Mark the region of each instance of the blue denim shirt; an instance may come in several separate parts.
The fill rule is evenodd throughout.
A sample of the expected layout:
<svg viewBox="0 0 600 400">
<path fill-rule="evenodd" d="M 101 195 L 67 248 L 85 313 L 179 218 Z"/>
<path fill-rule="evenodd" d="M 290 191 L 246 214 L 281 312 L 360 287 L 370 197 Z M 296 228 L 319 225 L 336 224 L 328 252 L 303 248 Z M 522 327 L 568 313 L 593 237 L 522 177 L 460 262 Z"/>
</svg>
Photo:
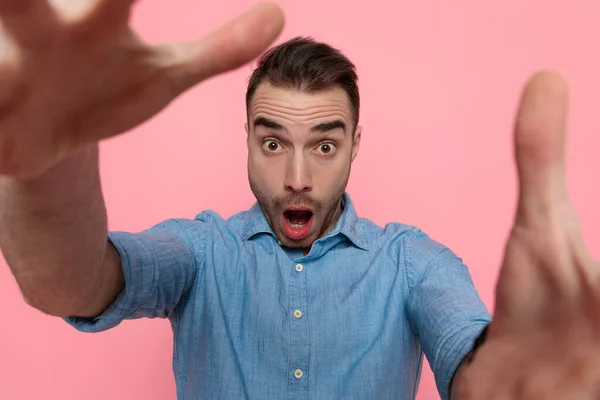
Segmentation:
<svg viewBox="0 0 600 400">
<path fill-rule="evenodd" d="M 332 231 L 314 243 L 308 255 L 281 247 L 258 205 L 225 220 L 212 211 L 202 212 L 193 219 L 170 219 L 140 233 L 110 232 L 109 239 L 121 255 L 126 287 L 111 306 L 96 318 L 67 317 L 66 321 L 82 332 L 97 332 L 113 328 L 126 319 L 147 318 L 169 318 L 174 332 L 173 365 L 179 400 L 207 399 L 362 399 L 412 399 L 416 394 L 424 353 L 432 366 L 440 396 L 448 400 L 451 377 L 477 335 L 491 318 L 474 287 L 467 268 L 454 253 L 415 227 L 394 223 L 381 227 L 366 219 L 358 218 L 350 198 L 346 192 L 343 213 Z"/>
</svg>

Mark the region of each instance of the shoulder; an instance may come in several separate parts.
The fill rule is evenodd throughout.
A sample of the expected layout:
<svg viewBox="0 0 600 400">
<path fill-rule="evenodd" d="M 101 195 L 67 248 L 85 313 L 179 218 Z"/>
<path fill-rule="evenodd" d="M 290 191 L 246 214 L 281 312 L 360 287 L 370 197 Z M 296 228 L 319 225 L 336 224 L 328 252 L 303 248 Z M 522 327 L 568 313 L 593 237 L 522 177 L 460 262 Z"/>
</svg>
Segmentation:
<svg viewBox="0 0 600 400">
<path fill-rule="evenodd" d="M 241 211 L 227 217 L 225 217 L 213 210 L 209 209 L 201 210 L 193 217 L 173 217 L 162 221 L 153 225 L 141 232 L 142 235 L 150 235 L 155 237 L 163 235 L 171 236 L 176 235 L 195 245 L 216 240 L 221 241 L 239 241 L 245 238 L 249 235 L 258 231 L 269 231 L 268 226 L 261 213 L 257 211 L 257 206 L 247 210 Z"/>
<path fill-rule="evenodd" d="M 217 228 L 224 229 L 229 229 L 233 231 L 240 231 L 244 228 L 247 218 L 248 211 L 243 211 L 235 214 L 229 217 L 225 217 L 213 210 L 207 209 L 199 212 L 192 218 L 170 218 L 154 226 L 160 228 L 160 227 L 173 230 L 193 231 L 197 229 Z"/>
<path fill-rule="evenodd" d="M 215 212 L 211 210 L 205 210 L 198 213 L 193 217 L 174 217 L 166 219 L 152 225 L 138 233 L 134 233 L 128 234 L 134 237 L 163 241 L 178 237 L 194 247 L 199 244 L 206 242 L 217 229 L 222 229 L 226 224 L 225 219 Z"/>
<path fill-rule="evenodd" d="M 390 222 L 382 226 L 378 225 L 367 219 L 360 219 L 358 225 L 362 236 L 371 246 L 375 250 L 384 251 L 396 258 L 398 267 L 404 269 L 410 282 L 417 282 L 430 270 L 441 267 L 455 268 L 462 267 L 462 260 L 447 246 L 417 226 L 398 222 Z"/>
<path fill-rule="evenodd" d="M 433 256 L 438 253 L 447 249 L 443 244 L 434 239 L 427 233 L 417 226 L 399 222 L 390 222 L 383 225 L 379 225 L 368 219 L 364 218 L 357 219 L 355 232 L 365 240 L 373 244 L 377 247 L 383 246 L 394 249 L 401 253 L 410 252 L 407 256 L 416 257 L 422 257 Z"/>
<path fill-rule="evenodd" d="M 219 214 L 211 210 L 203 210 L 195 215 L 193 218 L 181 217 L 172 217 L 155 224 L 146 230 L 146 232 L 153 232 L 168 231 L 174 233 L 185 235 L 192 235 L 198 232 L 207 230 L 207 228 L 221 224 L 225 221 Z"/>
</svg>

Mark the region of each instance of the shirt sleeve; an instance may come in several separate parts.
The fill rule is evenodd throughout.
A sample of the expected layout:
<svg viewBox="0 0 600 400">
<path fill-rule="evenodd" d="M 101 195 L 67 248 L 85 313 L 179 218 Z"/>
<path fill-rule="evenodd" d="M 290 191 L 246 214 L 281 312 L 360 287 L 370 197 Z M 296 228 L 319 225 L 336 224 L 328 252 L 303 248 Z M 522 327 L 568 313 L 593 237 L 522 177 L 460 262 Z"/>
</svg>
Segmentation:
<svg viewBox="0 0 600 400">
<path fill-rule="evenodd" d="M 452 251 L 430 238 L 420 230 L 415 229 L 406 240 L 404 255 L 407 267 L 407 279 L 409 287 L 409 294 L 407 306 L 409 318 L 412 326 L 419 338 L 424 352 L 433 371 L 438 391 L 443 400 L 450 399 L 450 386 L 453 375 L 463 359 L 470 350 L 475 339 L 492 318 L 476 291 L 467 267 Z"/>
<path fill-rule="evenodd" d="M 123 320 L 143 318 L 168 318 L 193 285 L 197 272 L 196 265 L 205 235 L 202 222 L 195 220 L 170 219 L 139 233 L 109 232 L 108 239 L 120 255 L 125 284 L 124 289 L 103 313 L 93 318 L 74 316 L 62 318 L 69 324 L 79 331 L 93 333 L 107 330 L 120 324 Z M 190 243 L 192 239 L 201 243 Z"/>
</svg>

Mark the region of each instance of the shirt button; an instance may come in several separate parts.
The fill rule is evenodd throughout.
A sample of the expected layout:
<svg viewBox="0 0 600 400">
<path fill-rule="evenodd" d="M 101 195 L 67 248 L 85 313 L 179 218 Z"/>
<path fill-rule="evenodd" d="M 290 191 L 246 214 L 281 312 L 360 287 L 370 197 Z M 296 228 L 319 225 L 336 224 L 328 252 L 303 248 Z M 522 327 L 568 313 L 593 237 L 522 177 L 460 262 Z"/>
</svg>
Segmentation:
<svg viewBox="0 0 600 400">
<path fill-rule="evenodd" d="M 302 378 L 303 374 L 303 371 L 300 369 L 296 369 L 294 372 L 294 376 L 298 379 Z"/>
<path fill-rule="evenodd" d="M 294 314 L 294 317 L 298 319 L 302 317 L 302 312 L 299 310 L 295 310 L 293 314 Z"/>
<path fill-rule="evenodd" d="M 297 264 L 295 267 L 296 271 L 298 272 L 302 272 L 303 270 L 303 266 L 301 264 Z"/>
<path fill-rule="evenodd" d="M 280 245 L 281 247 L 282 243 L 279 239 L 277 243 L 279 244 L 277 245 Z"/>
</svg>

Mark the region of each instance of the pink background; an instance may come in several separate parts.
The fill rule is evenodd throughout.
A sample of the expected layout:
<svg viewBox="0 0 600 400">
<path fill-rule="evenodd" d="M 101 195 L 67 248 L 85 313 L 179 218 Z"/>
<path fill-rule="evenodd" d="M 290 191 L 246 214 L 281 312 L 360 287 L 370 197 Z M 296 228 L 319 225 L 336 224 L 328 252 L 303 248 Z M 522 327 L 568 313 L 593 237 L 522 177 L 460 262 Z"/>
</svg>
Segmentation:
<svg viewBox="0 0 600 400">
<path fill-rule="evenodd" d="M 308 34 L 342 49 L 358 66 L 362 96 L 363 143 L 348 189 L 361 215 L 382 224 L 392 220 L 415 224 L 456 251 L 471 268 L 474 281 L 487 305 L 493 308 L 493 291 L 506 235 L 512 221 L 516 190 L 511 137 L 512 120 L 523 82 L 536 68 L 555 67 L 565 74 L 572 86 L 571 135 L 569 141 L 569 187 L 590 249 L 596 258 L 600 258 L 600 193 L 598 175 L 600 81 L 598 49 L 600 3 L 593 1 L 506 0 L 501 2 L 421 0 L 413 1 L 281 0 L 288 23 L 281 39 Z M 207 207 L 227 216 L 250 206 L 254 199 L 247 185 L 244 133 L 244 92 L 251 65 L 209 81 L 183 96 L 156 118 L 127 135 L 103 143 L 102 171 L 111 229 L 140 230 L 168 217 L 191 217 Z M 124 323 L 116 329 L 96 335 L 79 334 L 59 319 L 48 317 L 24 304 L 9 271 L 0 260 L 0 399 L 139 399 L 156 400 L 175 399 L 175 387 L 171 369 L 172 339 L 169 323 L 164 320 L 142 320 Z M 148 41 L 195 39 L 254 3 L 248 0 L 214 1 L 140 1 L 134 14 L 134 25 Z M 438 399 L 429 369 L 425 368 L 418 399 Z"/>
</svg>

